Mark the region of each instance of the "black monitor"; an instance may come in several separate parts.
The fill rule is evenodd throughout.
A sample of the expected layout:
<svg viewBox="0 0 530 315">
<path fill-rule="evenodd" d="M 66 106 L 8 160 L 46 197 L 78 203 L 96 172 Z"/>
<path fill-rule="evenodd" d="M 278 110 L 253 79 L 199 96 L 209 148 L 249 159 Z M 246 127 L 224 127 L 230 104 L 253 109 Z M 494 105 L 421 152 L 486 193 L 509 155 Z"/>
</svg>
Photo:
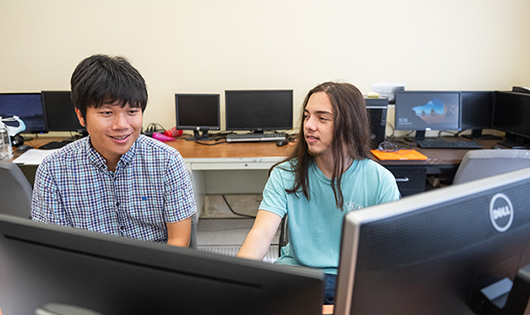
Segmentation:
<svg viewBox="0 0 530 315">
<path fill-rule="evenodd" d="M 415 140 L 425 139 L 425 130 L 437 130 L 441 131 L 448 130 L 460 130 L 461 98 L 460 92 L 438 91 L 399 91 L 396 93 L 395 116 L 395 126 L 396 130 L 407 130 L 416 131 Z"/>
<path fill-rule="evenodd" d="M 7 118 L 14 116 L 18 116 L 24 123 L 27 128 L 21 133 L 46 133 L 47 129 L 45 112 L 40 93 L 0 93 L 0 117 Z M 18 126 L 18 123 L 14 123 L 8 122 L 7 125 L 12 126 Z"/>
<path fill-rule="evenodd" d="M 48 131 L 66 131 L 83 133 L 87 130 L 80 124 L 75 111 L 75 107 L 71 99 L 71 91 L 41 91 L 42 97 L 45 107 L 48 127 Z"/>
<path fill-rule="evenodd" d="M 279 130 L 288 130 L 292 129 L 293 123 L 293 90 L 234 90 L 230 91 L 225 91 L 225 108 L 226 130 L 245 130 L 260 133 L 264 131 Z"/>
<path fill-rule="evenodd" d="M 464 130 L 471 129 L 472 131 L 470 135 L 461 135 L 464 137 L 472 139 L 500 139 L 500 137 L 492 135 L 484 134 L 482 133 L 483 129 L 491 129 L 491 123 L 494 98 L 494 91 L 462 91 L 461 94 L 462 99 L 461 102 L 462 107 L 461 124 L 461 129 Z"/>
<path fill-rule="evenodd" d="M 318 270 L 289 266 L 284 266 L 156 243 L 147 242 L 55 225 L 46 224 L 12 216 L 0 215 L 0 306 L 3 314 L 35 314 L 35 310 L 51 303 L 82 308 L 108 315 L 165 314 L 321 314 L 324 291 L 324 273 Z"/>
<path fill-rule="evenodd" d="M 219 94 L 175 94 L 176 118 L 176 128 L 179 130 L 194 130 L 194 135 L 185 139 L 187 140 L 212 140 L 209 136 L 208 132 L 211 130 L 220 130 L 220 111 Z"/>
<path fill-rule="evenodd" d="M 513 92 L 508 92 L 496 91 L 491 125 L 493 129 L 501 130 L 505 132 L 505 138 L 500 144 L 510 148 L 518 149 L 525 148 L 530 148 L 530 122 L 528 118 L 530 117 L 530 94 Z"/>
<path fill-rule="evenodd" d="M 406 197 L 401 200 L 348 213 L 345 217 L 342 233 L 340 258 L 335 299 L 335 315 L 392 314 L 401 315 L 448 314 L 461 315 L 482 314 L 495 310 L 495 302 L 504 310 L 528 303 L 528 296 L 504 304 L 506 295 L 510 294 L 514 297 L 523 292 L 516 290 L 509 292 L 510 285 L 520 269 L 530 264 L 530 168 Z M 491 296 L 486 293 L 490 285 L 497 287 L 499 294 Z M 518 314 L 509 311 L 502 314 Z"/>
</svg>

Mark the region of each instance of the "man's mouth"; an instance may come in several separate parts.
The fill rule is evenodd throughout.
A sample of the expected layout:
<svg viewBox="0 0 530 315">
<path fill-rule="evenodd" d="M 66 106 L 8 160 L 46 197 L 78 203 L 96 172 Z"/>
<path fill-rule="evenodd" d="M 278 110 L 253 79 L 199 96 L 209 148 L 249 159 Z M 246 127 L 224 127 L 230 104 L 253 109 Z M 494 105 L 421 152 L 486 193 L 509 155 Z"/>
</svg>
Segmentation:
<svg viewBox="0 0 530 315">
<path fill-rule="evenodd" d="M 129 137 L 129 135 L 124 135 L 126 136 L 109 136 L 112 138 L 116 140 L 123 140 Z"/>
</svg>

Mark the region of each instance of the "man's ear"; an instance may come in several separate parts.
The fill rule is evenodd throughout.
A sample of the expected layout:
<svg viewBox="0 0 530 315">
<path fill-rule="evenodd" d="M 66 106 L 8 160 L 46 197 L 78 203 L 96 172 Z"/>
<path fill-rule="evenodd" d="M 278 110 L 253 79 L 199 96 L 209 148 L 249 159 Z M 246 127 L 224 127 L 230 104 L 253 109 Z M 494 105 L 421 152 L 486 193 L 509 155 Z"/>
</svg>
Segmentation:
<svg viewBox="0 0 530 315">
<path fill-rule="evenodd" d="M 79 122 L 81 125 L 82 126 L 86 128 L 86 125 L 85 120 L 82 115 L 81 111 L 77 108 L 75 108 L 75 111 L 77 115 Z"/>
</svg>

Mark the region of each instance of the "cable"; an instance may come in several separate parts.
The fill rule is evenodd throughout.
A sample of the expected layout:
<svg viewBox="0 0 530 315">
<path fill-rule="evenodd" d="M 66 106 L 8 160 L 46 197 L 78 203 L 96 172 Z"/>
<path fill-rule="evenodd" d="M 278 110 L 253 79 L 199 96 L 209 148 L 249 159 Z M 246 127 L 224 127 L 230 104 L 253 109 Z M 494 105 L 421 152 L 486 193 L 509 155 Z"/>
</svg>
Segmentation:
<svg viewBox="0 0 530 315">
<path fill-rule="evenodd" d="M 212 146 L 220 144 L 227 143 L 229 142 L 226 141 L 219 142 L 213 143 L 209 143 L 201 142 L 197 140 L 194 142 L 201 145 Z"/>
<path fill-rule="evenodd" d="M 225 196 L 226 195 L 222 195 L 223 198 L 225 202 L 229 209 L 233 214 L 245 217 L 254 218 L 256 218 L 256 216 L 249 215 L 245 214 L 236 213 L 232 208 L 228 202 Z"/>
</svg>

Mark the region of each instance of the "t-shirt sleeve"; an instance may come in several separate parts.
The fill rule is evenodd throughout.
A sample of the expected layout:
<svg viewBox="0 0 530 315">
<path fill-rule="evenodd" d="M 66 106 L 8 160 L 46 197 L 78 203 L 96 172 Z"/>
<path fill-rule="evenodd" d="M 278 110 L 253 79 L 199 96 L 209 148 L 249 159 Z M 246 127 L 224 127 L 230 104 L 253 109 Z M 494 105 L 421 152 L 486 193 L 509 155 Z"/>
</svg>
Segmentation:
<svg viewBox="0 0 530 315">
<path fill-rule="evenodd" d="M 396 180 L 392 173 L 386 169 L 382 169 L 384 170 L 381 175 L 381 184 L 379 198 L 378 203 L 384 203 L 399 200 L 401 197 L 399 190 L 397 186 Z"/>
<path fill-rule="evenodd" d="M 263 198 L 261 203 L 259 209 L 271 212 L 283 218 L 287 212 L 287 193 L 285 190 L 285 180 L 284 178 L 285 172 L 275 167 L 272 171 L 263 191 Z"/>
</svg>

